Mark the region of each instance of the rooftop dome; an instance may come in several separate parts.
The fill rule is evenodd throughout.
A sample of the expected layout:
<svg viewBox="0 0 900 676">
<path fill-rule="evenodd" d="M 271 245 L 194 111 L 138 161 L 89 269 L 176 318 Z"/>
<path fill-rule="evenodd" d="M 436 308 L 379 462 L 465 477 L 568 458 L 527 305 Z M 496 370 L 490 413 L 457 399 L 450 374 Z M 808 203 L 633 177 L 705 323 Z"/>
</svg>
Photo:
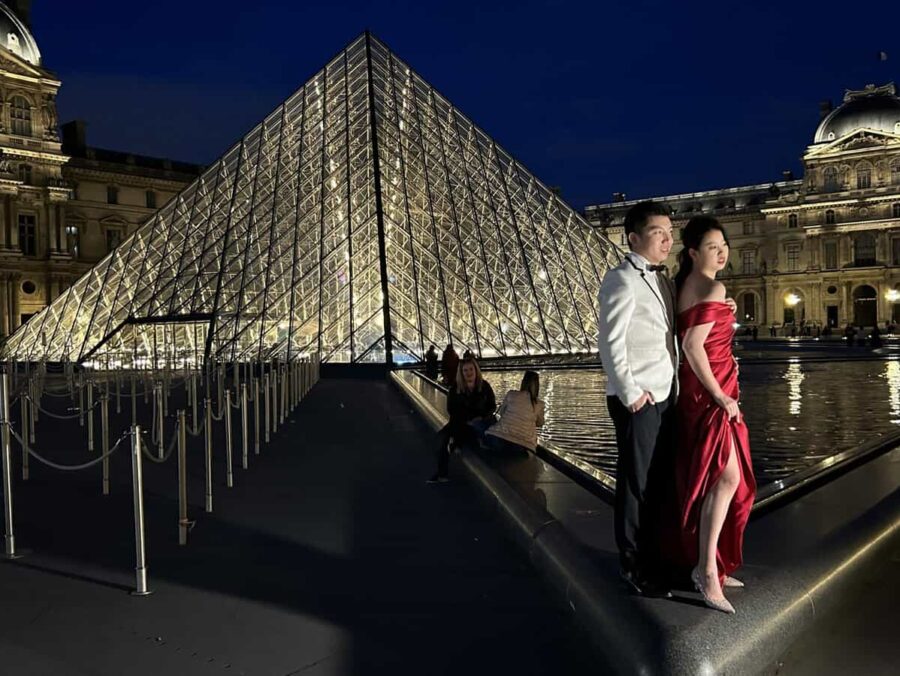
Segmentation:
<svg viewBox="0 0 900 676">
<path fill-rule="evenodd" d="M 850 90 L 846 91 L 843 103 L 823 119 L 818 128 L 815 137 L 815 143 L 825 143 L 842 137 L 859 129 L 866 129 L 896 134 L 900 134 L 900 99 L 896 95 L 894 84 L 890 83 L 880 87 L 869 85 L 863 90 L 854 91 Z"/>
<path fill-rule="evenodd" d="M 4 2 L 0 2 L 0 45 L 26 61 L 36 66 L 41 66 L 41 56 L 36 42 L 28 29 L 18 17 Z"/>
</svg>

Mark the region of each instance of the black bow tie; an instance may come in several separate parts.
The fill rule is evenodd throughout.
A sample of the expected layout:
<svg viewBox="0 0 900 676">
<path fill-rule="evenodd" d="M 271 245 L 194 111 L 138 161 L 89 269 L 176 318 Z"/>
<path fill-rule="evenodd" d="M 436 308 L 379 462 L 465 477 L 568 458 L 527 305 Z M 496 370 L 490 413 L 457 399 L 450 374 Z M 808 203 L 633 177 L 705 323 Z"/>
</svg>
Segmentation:
<svg viewBox="0 0 900 676">
<path fill-rule="evenodd" d="M 667 266 L 663 264 L 658 265 L 647 265 L 645 269 L 650 272 L 662 272 L 667 271 Z"/>
</svg>

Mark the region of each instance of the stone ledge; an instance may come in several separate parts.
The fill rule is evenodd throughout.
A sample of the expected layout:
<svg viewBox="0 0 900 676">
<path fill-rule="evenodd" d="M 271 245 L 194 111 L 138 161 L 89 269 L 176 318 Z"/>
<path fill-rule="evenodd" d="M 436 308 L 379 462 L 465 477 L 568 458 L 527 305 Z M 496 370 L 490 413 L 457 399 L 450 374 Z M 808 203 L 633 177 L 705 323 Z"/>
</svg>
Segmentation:
<svg viewBox="0 0 900 676">
<path fill-rule="evenodd" d="M 467 473 L 483 490 L 484 496 L 532 561 L 589 631 L 598 650 L 611 668 L 624 673 L 664 674 L 770 673 L 777 660 L 802 633 L 812 630 L 840 600 L 847 598 L 862 579 L 877 574 L 894 549 L 900 548 L 900 489 L 895 488 L 876 504 L 856 515 L 813 546 L 783 559 L 783 566 L 756 565 L 749 559 L 742 573 L 748 589 L 740 590 L 738 615 L 727 616 L 705 609 L 694 595 L 676 595 L 676 602 L 638 598 L 625 593 L 613 570 L 605 566 L 550 513 L 527 502 L 511 484 L 473 452 L 459 456 Z M 408 380 L 417 376 L 395 372 L 389 377 L 435 430 L 445 423 L 447 414 Z M 853 471 L 880 471 L 872 465 L 890 462 L 897 450 Z"/>
</svg>

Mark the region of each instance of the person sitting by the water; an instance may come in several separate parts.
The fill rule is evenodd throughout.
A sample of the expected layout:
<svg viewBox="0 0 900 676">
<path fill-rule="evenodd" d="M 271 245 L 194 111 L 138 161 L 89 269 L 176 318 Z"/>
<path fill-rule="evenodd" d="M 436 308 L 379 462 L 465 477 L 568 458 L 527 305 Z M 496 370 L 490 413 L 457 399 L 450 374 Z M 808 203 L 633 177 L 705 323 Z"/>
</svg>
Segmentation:
<svg viewBox="0 0 900 676">
<path fill-rule="evenodd" d="M 451 386 L 455 381 L 460 359 L 453 346 L 450 342 L 443 352 L 441 362 L 441 369 L 442 385 Z"/>
<path fill-rule="evenodd" d="M 429 348 L 425 355 L 425 376 L 432 380 L 437 380 L 439 372 L 438 361 L 438 356 L 436 350 L 436 346 L 432 344 Z"/>
<path fill-rule="evenodd" d="M 486 429 L 495 421 L 496 398 L 490 384 L 483 379 L 479 365 L 474 358 L 461 360 L 458 367 L 456 381 L 450 388 L 446 397 L 449 422 L 438 432 L 438 471 L 429 479 L 428 483 L 448 482 L 449 446 L 451 439 L 456 447 L 460 447 L 478 442 Z"/>
<path fill-rule="evenodd" d="M 874 349 L 882 347 L 883 343 L 877 322 L 874 326 L 870 335 L 870 339 L 869 343 L 870 347 Z"/>
<path fill-rule="evenodd" d="M 543 425 L 545 405 L 539 398 L 539 374 L 533 371 L 526 371 L 521 382 L 520 389 L 508 391 L 498 412 L 499 420 L 486 431 L 485 442 L 491 449 L 515 451 L 535 451 L 537 444 L 537 428 Z"/>
</svg>

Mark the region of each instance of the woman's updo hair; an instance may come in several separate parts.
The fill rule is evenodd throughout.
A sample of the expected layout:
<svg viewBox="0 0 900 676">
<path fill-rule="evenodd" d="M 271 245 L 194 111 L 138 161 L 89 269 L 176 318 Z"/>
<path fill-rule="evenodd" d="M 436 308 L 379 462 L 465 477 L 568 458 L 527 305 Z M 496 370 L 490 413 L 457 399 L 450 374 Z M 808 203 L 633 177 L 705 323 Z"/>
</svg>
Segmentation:
<svg viewBox="0 0 900 676">
<path fill-rule="evenodd" d="M 711 216 L 702 215 L 691 218 L 681 232 L 682 249 L 677 256 L 678 270 L 674 279 L 676 288 L 680 290 L 686 279 L 693 269 L 693 260 L 690 256 L 689 250 L 699 250 L 702 241 L 706 234 L 714 229 L 721 232 L 726 244 L 728 244 L 727 232 L 717 219 Z"/>
</svg>

